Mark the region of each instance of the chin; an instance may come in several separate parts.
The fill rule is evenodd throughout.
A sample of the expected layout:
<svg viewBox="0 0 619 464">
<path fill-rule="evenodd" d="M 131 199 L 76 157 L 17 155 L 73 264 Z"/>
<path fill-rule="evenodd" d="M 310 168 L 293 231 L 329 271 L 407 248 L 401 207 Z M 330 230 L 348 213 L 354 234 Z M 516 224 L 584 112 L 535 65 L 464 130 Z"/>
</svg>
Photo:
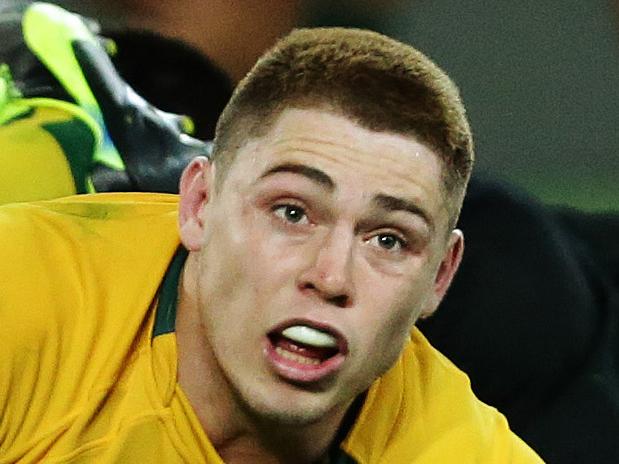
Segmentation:
<svg viewBox="0 0 619 464">
<path fill-rule="evenodd" d="M 313 392 L 300 389 L 292 385 L 279 386 L 272 388 L 265 388 L 261 391 L 237 392 L 241 407 L 252 417 L 259 421 L 264 421 L 282 425 L 299 426 L 313 424 L 325 419 L 338 410 L 337 403 L 333 401 L 332 394 L 325 392 Z M 343 406 L 344 410 L 348 403 Z"/>
</svg>

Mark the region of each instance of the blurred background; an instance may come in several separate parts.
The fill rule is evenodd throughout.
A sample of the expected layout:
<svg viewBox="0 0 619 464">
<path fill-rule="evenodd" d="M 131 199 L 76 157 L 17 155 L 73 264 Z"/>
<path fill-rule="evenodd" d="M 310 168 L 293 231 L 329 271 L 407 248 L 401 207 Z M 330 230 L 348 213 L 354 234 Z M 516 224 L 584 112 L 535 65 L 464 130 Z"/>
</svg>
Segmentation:
<svg viewBox="0 0 619 464">
<path fill-rule="evenodd" d="M 572 205 L 588 210 L 619 209 L 619 17 L 614 0 L 522 0 L 517 2 L 506 0 L 469 0 L 461 2 L 451 0 L 401 1 L 382 14 L 379 21 L 372 23 L 369 12 L 367 24 L 418 47 L 437 61 L 460 86 L 476 137 L 477 155 L 477 171 L 507 178 L 550 203 Z M 345 23 L 346 11 L 341 9 L 337 21 Z"/>
<path fill-rule="evenodd" d="M 615 0 L 524 0 L 517 2 L 505 0 L 468 0 L 464 2 L 449 0 L 310 0 L 180 0 L 173 2 L 143 0 L 75 1 L 56 2 L 98 18 L 106 28 L 138 27 L 155 30 L 166 36 L 180 38 L 205 53 L 236 81 L 241 77 L 265 48 L 295 25 L 339 25 L 365 27 L 382 32 L 414 45 L 433 58 L 460 86 L 476 137 L 478 173 L 509 180 L 548 203 L 574 206 L 588 211 L 619 210 L 619 14 Z"/>
</svg>

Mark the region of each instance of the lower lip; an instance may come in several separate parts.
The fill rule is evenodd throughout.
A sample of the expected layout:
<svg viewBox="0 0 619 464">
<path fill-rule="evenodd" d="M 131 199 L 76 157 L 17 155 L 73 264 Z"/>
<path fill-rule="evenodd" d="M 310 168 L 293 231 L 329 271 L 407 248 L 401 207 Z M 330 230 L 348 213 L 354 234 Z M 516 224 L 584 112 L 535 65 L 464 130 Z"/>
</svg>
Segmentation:
<svg viewBox="0 0 619 464">
<path fill-rule="evenodd" d="M 308 384 L 318 382 L 324 380 L 333 375 L 341 368 L 345 360 L 345 355 L 339 353 L 323 362 L 317 365 L 308 365 L 299 363 L 281 356 L 277 353 L 272 343 L 267 338 L 265 353 L 267 360 L 275 372 L 285 380 L 295 383 L 304 384 Z"/>
</svg>

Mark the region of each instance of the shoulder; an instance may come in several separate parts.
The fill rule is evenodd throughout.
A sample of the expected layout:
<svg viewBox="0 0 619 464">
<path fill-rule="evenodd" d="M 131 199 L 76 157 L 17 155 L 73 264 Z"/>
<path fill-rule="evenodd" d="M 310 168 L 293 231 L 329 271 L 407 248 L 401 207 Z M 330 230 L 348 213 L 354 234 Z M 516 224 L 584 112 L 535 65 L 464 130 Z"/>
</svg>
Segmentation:
<svg viewBox="0 0 619 464">
<path fill-rule="evenodd" d="M 174 198 L 143 195 L 95 195 L 26 204 L 0 206 L 0 366 L 0 409 L 6 412 L 6 421 L 0 421 L 0 453 L 18 436 L 41 433 L 73 409 L 93 389 L 112 384 L 144 321 L 161 278 L 178 244 L 176 225 L 176 207 Z"/>
<path fill-rule="evenodd" d="M 94 302 L 115 296 L 115 288 L 122 288 L 123 281 L 134 282 L 139 272 L 163 266 L 177 245 L 175 197 L 170 195 L 121 195 L 87 195 L 34 203 L 5 205 L 0 208 L 0 316 L 3 321 L 0 330 L 9 334 L 27 336 L 30 331 L 35 338 L 39 329 L 47 330 L 51 324 L 57 323 L 63 326 L 70 324 L 85 312 L 92 311 Z"/>
<path fill-rule="evenodd" d="M 468 377 L 429 344 L 420 332 L 415 328 L 412 338 L 395 366 L 375 383 L 370 390 L 358 420 L 344 445 L 346 452 L 363 460 L 370 455 L 379 455 L 384 462 L 413 462 L 421 464 L 440 462 L 458 462 L 532 464 L 542 463 L 541 459 L 523 442 L 511 432 L 504 416 L 494 409 L 478 400 L 472 392 Z"/>
<path fill-rule="evenodd" d="M 442 459 L 453 458 L 455 462 L 470 462 L 541 463 L 542 461 L 524 442 L 511 431 L 505 417 L 494 408 L 480 401 L 472 391 L 468 376 L 432 346 L 416 328 L 412 335 L 412 340 L 404 355 L 404 367 L 408 394 L 404 396 L 404 402 L 410 407 L 418 403 L 423 405 L 423 414 L 410 420 L 419 426 L 423 425 L 427 431 L 427 452 Z"/>
<path fill-rule="evenodd" d="M 98 275 L 111 265 L 128 265 L 161 243 L 174 242 L 176 238 L 176 198 L 170 195 L 124 194 L 70 196 L 59 200 L 3 205 L 0 209 L 0 308 L 3 318 L 16 314 L 7 305 L 28 308 L 40 307 L 45 311 L 44 301 L 59 301 L 62 296 L 83 290 L 90 274 Z"/>
</svg>

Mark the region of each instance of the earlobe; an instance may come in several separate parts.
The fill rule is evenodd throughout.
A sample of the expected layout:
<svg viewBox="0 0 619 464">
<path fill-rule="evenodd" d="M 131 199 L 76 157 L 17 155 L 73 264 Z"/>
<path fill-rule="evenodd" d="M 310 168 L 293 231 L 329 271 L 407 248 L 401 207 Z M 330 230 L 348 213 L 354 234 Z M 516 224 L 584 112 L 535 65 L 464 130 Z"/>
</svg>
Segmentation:
<svg viewBox="0 0 619 464">
<path fill-rule="evenodd" d="M 206 157 L 196 157 L 187 165 L 182 174 L 179 187 L 180 192 L 179 211 L 179 226 L 181 242 L 190 251 L 196 251 L 201 248 L 203 241 L 203 207 L 209 201 L 212 167 L 212 165 Z"/>
<path fill-rule="evenodd" d="M 446 252 L 439 266 L 435 279 L 433 292 L 426 306 L 422 311 L 420 318 L 426 318 L 433 314 L 446 293 L 454 277 L 462 259 L 464 248 L 464 237 L 462 231 L 458 229 L 454 229 L 451 233 Z"/>
</svg>

